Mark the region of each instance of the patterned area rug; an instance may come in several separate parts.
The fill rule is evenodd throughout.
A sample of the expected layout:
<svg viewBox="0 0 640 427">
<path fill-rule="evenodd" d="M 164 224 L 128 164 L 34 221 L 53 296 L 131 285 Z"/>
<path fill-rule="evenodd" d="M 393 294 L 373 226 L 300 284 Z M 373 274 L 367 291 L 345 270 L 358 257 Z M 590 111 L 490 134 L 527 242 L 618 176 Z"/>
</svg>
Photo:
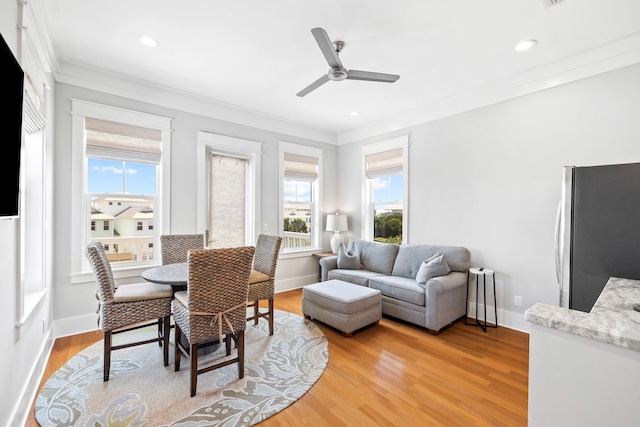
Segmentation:
<svg viewBox="0 0 640 427">
<path fill-rule="evenodd" d="M 198 376 L 197 395 L 191 399 L 189 389 L 189 361 L 183 357 L 180 372 L 173 372 L 173 343 L 170 349 L 170 365 L 164 368 L 162 361 L 162 350 L 156 343 L 119 350 L 112 353 L 110 381 L 102 382 L 102 342 L 96 343 L 76 355 L 50 377 L 37 397 L 35 405 L 35 419 L 43 426 L 252 426 L 286 408 L 307 392 L 319 378 L 327 366 L 329 353 L 327 339 L 317 326 L 298 315 L 276 310 L 274 336 L 268 336 L 268 323 L 262 319 L 257 327 L 249 323 L 245 332 L 245 377 L 239 380 L 237 363 Z M 224 356 L 224 345 L 213 353 L 199 357 L 199 365 L 214 358 L 218 361 Z M 129 333 L 134 334 L 154 334 L 153 327 Z M 127 339 L 118 337 L 120 342 Z"/>
</svg>

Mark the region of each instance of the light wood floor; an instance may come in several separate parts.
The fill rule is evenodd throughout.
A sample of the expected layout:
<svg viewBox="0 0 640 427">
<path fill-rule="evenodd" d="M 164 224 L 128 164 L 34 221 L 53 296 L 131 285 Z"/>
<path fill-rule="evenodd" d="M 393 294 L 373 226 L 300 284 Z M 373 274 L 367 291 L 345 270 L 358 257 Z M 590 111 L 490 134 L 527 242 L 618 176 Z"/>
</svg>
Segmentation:
<svg viewBox="0 0 640 427">
<path fill-rule="evenodd" d="M 528 372 L 528 334 L 501 327 L 488 329 L 485 334 L 480 327 L 466 326 L 461 320 L 436 336 L 429 334 L 426 330 L 401 321 L 383 318 L 377 326 L 368 327 L 347 338 L 328 326 L 317 322 L 329 341 L 329 363 L 324 373 L 310 391 L 285 410 L 260 423 L 260 427 L 281 426 L 436 426 L 527 426 Z M 75 354 L 103 337 L 98 331 L 56 339 L 41 387 L 47 378 Z M 276 294 L 275 308 L 301 315 L 301 289 Z M 25 427 L 38 426 L 32 410 Z"/>
</svg>

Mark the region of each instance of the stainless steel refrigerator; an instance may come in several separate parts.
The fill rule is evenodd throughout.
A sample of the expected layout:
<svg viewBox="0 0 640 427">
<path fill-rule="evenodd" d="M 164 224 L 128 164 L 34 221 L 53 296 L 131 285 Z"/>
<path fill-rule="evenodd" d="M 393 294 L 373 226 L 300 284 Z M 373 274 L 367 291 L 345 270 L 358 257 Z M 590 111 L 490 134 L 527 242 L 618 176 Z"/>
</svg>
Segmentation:
<svg viewBox="0 0 640 427">
<path fill-rule="evenodd" d="M 578 167 L 565 167 L 562 176 L 562 197 L 558 209 L 556 229 L 556 270 L 560 291 L 560 306 L 586 312 L 590 311 L 610 277 L 640 279 L 640 163 Z"/>
</svg>

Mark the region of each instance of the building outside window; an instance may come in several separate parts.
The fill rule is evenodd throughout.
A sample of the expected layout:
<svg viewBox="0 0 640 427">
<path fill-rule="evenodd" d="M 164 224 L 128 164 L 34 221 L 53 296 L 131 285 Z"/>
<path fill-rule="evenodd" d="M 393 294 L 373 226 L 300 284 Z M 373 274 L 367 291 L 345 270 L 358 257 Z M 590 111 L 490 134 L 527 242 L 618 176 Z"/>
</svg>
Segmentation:
<svg viewBox="0 0 640 427">
<path fill-rule="evenodd" d="M 170 119 L 76 100 L 72 100 L 74 135 L 74 158 L 80 157 L 84 160 L 82 169 L 74 169 L 75 174 L 81 171 L 82 186 L 87 192 L 83 194 L 84 216 L 73 223 L 84 224 L 84 228 L 75 233 L 76 241 L 80 243 L 74 264 L 74 271 L 90 271 L 83 249 L 89 242 L 101 241 L 114 268 L 121 264 L 129 266 L 146 265 L 159 255 L 154 253 L 153 243 L 159 239 L 160 229 L 152 227 L 145 231 L 145 224 L 157 224 L 159 218 L 167 221 L 169 194 L 163 191 L 167 177 L 169 160 L 163 157 L 163 152 L 169 148 Z M 103 230 L 97 231 L 90 226 L 97 221 L 103 221 Z"/>
<path fill-rule="evenodd" d="M 282 178 L 281 183 L 282 231 L 284 252 L 291 252 L 309 249 L 317 249 L 321 247 L 320 227 L 321 209 L 320 205 L 321 197 L 321 174 L 322 150 L 320 149 L 291 143 L 281 142 L 280 149 Z"/>
<path fill-rule="evenodd" d="M 406 243 L 407 229 L 407 177 L 408 137 L 402 137 L 391 140 L 363 146 L 363 188 L 365 205 L 363 209 L 365 216 L 362 233 L 367 239 L 381 242 L 402 244 Z"/>
</svg>

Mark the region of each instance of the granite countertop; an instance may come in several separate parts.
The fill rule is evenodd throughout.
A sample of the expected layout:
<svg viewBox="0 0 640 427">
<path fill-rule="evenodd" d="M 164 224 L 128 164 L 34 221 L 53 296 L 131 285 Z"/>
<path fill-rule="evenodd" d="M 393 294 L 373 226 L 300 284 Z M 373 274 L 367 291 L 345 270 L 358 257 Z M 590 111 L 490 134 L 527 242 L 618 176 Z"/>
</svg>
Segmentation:
<svg viewBox="0 0 640 427">
<path fill-rule="evenodd" d="M 588 338 L 635 350 L 640 352 L 640 312 L 636 312 L 632 306 L 636 303 L 640 303 L 640 280 L 636 280 L 611 277 L 602 292 L 591 311 L 587 313 L 542 303 L 538 303 L 526 310 L 524 319 L 535 324 L 571 333 Z"/>
</svg>

